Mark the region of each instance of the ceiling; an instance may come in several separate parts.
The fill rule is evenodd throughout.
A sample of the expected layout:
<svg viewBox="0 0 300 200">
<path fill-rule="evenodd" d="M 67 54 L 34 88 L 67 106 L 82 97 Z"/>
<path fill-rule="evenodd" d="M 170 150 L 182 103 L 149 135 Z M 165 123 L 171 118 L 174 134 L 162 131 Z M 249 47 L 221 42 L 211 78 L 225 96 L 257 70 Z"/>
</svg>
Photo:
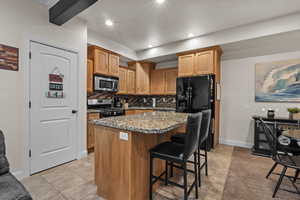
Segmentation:
<svg viewBox="0 0 300 200">
<path fill-rule="evenodd" d="M 83 12 L 79 16 L 87 20 L 89 29 L 95 31 L 104 36 L 110 39 L 126 46 L 134 50 L 139 50 L 147 48 L 149 44 L 157 46 L 176 41 L 186 39 L 188 34 L 192 33 L 196 36 L 203 35 L 242 25 L 269 19 L 293 13 L 300 11 L 300 0 L 269 0 L 265 1 L 259 0 L 252 0 L 248 1 L 240 0 L 166 0 L 164 4 L 157 4 L 155 0 L 102 0 Z M 111 19 L 115 23 L 113 27 L 108 27 L 104 24 L 106 19 Z"/>
<path fill-rule="evenodd" d="M 266 1 L 258 0 L 251 0 L 249 1 L 239 0 L 165 0 L 165 4 L 158 4 L 153 0 L 99 0 L 98 2 L 80 14 L 79 17 L 85 19 L 88 24 L 88 29 L 94 31 L 107 38 L 126 46 L 135 51 L 147 48 L 150 43 L 154 46 L 160 46 L 168 43 L 187 39 L 187 34 L 192 33 L 196 36 L 206 35 L 215 32 L 243 25 L 262 21 L 299 12 L 300 10 L 300 0 L 270 0 Z M 250 40 L 243 43 L 233 43 L 223 47 L 229 52 L 233 52 L 227 58 L 236 57 L 241 52 L 242 46 L 248 46 L 255 45 L 258 47 L 263 44 L 261 40 Z M 161 62 L 174 60 L 175 55 L 170 55 L 156 58 L 155 62 Z M 46 4 L 49 8 L 59 0 L 34 0 Z M 105 25 L 105 19 L 111 19 L 114 23 L 114 27 L 109 27 Z M 252 51 L 255 53 L 258 49 Z M 272 38 L 270 41 L 275 42 Z"/>
</svg>

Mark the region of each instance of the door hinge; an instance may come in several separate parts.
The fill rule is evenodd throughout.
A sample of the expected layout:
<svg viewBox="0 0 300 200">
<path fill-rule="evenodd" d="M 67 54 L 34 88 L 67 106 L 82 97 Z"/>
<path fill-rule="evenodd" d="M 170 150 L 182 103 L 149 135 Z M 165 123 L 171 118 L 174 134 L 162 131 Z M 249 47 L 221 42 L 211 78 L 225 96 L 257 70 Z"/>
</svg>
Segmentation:
<svg viewBox="0 0 300 200">
<path fill-rule="evenodd" d="M 29 150 L 29 157 L 31 157 L 31 150 Z"/>
<path fill-rule="evenodd" d="M 32 53 L 30 51 L 29 53 L 29 59 L 33 58 L 32 57 Z"/>
<path fill-rule="evenodd" d="M 31 108 L 31 104 L 32 105 L 30 100 L 29 103 L 29 108 Z"/>
</svg>

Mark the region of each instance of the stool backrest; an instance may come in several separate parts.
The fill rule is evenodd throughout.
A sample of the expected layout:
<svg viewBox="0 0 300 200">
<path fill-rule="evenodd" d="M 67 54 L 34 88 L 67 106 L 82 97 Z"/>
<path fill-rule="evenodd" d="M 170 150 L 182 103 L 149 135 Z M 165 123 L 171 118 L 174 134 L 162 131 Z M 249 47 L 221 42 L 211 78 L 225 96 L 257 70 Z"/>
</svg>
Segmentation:
<svg viewBox="0 0 300 200">
<path fill-rule="evenodd" d="M 202 111 L 202 120 L 201 124 L 200 133 L 199 145 L 202 145 L 204 141 L 206 141 L 208 137 L 211 123 L 211 110 L 210 109 Z"/>
<path fill-rule="evenodd" d="M 267 141 L 271 150 L 272 155 L 274 158 L 277 154 L 277 147 L 276 149 L 277 143 L 277 138 L 274 134 L 269 126 L 261 119 L 260 118 L 260 122 L 263 128 L 264 132 L 266 136 Z"/>
<path fill-rule="evenodd" d="M 190 114 L 188 117 L 186 131 L 186 138 L 184 146 L 184 152 L 183 157 L 185 160 L 189 159 L 192 154 L 196 151 L 198 147 L 200 134 L 200 130 L 202 118 L 202 113 L 197 113 L 195 114 Z"/>
<path fill-rule="evenodd" d="M 6 157 L 5 142 L 4 135 L 0 129 L 0 175 L 4 174 L 5 173 L 9 172 L 9 165 L 8 161 Z"/>
</svg>

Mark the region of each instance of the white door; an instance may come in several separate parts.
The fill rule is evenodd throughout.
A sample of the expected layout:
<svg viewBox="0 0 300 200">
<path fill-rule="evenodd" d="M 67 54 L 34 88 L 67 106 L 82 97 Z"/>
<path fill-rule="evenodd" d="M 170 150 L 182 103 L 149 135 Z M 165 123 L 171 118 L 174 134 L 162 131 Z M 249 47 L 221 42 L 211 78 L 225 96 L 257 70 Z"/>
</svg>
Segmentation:
<svg viewBox="0 0 300 200">
<path fill-rule="evenodd" d="M 77 117 L 76 113 L 77 107 L 77 82 L 77 54 L 67 51 L 33 42 L 31 42 L 30 84 L 30 99 L 31 103 L 30 114 L 30 135 L 31 161 L 30 166 L 31 170 L 31 174 L 71 161 L 75 159 L 76 145 L 76 125 Z"/>
</svg>

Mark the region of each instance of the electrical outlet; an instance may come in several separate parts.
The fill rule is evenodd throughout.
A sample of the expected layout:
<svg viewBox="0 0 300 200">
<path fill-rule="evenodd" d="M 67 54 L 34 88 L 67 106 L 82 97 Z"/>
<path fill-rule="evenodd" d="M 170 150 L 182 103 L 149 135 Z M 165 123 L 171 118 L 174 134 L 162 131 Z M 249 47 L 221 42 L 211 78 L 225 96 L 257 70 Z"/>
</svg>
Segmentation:
<svg viewBox="0 0 300 200">
<path fill-rule="evenodd" d="M 123 140 L 128 141 L 128 133 L 124 132 L 120 132 L 120 139 Z"/>
</svg>

